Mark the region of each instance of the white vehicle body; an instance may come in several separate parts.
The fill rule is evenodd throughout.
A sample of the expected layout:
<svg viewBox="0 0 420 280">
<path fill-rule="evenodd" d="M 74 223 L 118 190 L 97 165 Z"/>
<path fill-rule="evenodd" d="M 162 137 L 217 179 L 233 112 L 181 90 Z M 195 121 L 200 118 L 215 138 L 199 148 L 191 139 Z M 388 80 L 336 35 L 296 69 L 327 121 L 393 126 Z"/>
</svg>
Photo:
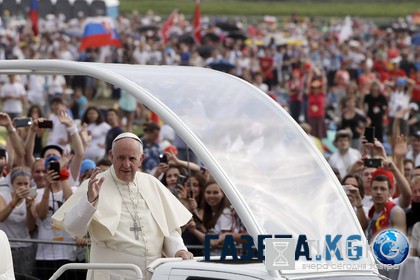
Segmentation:
<svg viewBox="0 0 420 280">
<path fill-rule="evenodd" d="M 94 77 L 115 85 L 127 91 L 155 112 L 179 134 L 211 172 L 240 216 L 249 233 L 254 239 L 263 234 L 306 234 L 308 239 L 321 240 L 328 234 L 359 235 L 363 238 L 364 234 L 341 186 L 325 160 L 305 133 L 279 105 L 256 87 L 236 77 L 209 69 L 192 67 L 156 66 L 86 63 L 52 60 L 31 60 L 11 61 L 0 61 L 0 73 L 86 75 Z M 156 267 L 154 279 L 203 279 L 212 275 L 217 279 L 322 279 L 351 275 L 351 279 L 378 279 L 373 257 L 367 251 L 368 257 L 363 261 L 367 268 L 357 271 L 344 271 L 339 269 L 303 270 L 304 261 L 297 261 L 295 270 L 267 271 L 262 263 L 237 265 L 208 263 L 192 261 L 165 263 Z M 203 271 L 197 278 L 186 278 L 186 274 Z"/>
</svg>

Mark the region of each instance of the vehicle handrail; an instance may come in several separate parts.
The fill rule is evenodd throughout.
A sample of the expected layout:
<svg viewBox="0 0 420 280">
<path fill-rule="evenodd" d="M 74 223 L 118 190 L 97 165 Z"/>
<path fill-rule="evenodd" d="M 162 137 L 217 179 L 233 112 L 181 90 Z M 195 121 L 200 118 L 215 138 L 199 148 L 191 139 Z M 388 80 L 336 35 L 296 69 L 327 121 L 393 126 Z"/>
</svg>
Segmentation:
<svg viewBox="0 0 420 280">
<path fill-rule="evenodd" d="M 140 280 L 143 279 L 143 275 L 141 270 L 137 265 L 125 263 L 74 263 L 70 263 L 62 266 L 48 279 L 51 280 L 55 280 L 59 278 L 64 272 L 68 270 L 81 269 L 92 269 L 113 270 L 133 270 L 136 274 L 136 280 Z"/>
<path fill-rule="evenodd" d="M 182 261 L 183 259 L 178 257 L 174 258 L 159 258 L 153 261 L 148 265 L 146 269 L 151 273 L 153 274 L 157 267 L 162 264 L 164 263 Z M 199 257 L 194 257 L 193 260 L 198 261 L 202 261 L 205 259 L 204 256 L 197 256 Z M 210 260 L 219 260 L 220 258 L 220 256 L 210 256 Z M 232 259 L 232 256 L 226 256 L 226 260 L 228 260 Z"/>
<path fill-rule="evenodd" d="M 165 263 L 169 262 L 173 262 L 182 261 L 183 259 L 179 257 L 175 257 L 173 258 L 159 258 L 153 261 L 148 265 L 146 269 L 151 273 L 153 274 L 155 271 L 156 267 L 157 267 L 162 264 Z"/>
</svg>

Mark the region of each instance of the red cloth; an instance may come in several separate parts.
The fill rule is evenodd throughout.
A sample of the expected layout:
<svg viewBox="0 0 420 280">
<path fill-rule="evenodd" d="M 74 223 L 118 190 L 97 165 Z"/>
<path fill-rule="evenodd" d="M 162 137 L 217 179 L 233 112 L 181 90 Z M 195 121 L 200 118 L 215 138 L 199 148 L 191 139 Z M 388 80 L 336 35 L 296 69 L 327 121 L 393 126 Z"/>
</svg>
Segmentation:
<svg viewBox="0 0 420 280">
<path fill-rule="evenodd" d="M 388 228 L 390 221 L 390 215 L 392 208 L 396 205 L 393 201 L 388 200 L 378 219 L 377 219 L 373 228 L 373 234 L 375 235 L 381 231 L 387 228 Z M 369 218 L 372 219 L 374 211 L 374 206 L 372 206 L 369 211 L 368 214 Z"/>
<path fill-rule="evenodd" d="M 373 182 L 374 178 L 380 175 L 382 175 L 386 176 L 389 180 L 391 185 L 390 184 L 390 189 L 391 191 L 394 186 L 394 176 L 392 172 L 388 170 L 382 168 L 378 168 L 375 172 L 372 173 L 372 180 Z"/>
<path fill-rule="evenodd" d="M 412 90 L 412 98 L 411 100 L 415 102 L 420 102 L 420 79 L 418 82 L 417 80 Z"/>
<path fill-rule="evenodd" d="M 70 177 L 70 173 L 68 169 L 66 168 L 64 168 L 60 170 L 60 181 L 62 181 L 66 180 Z"/>
<path fill-rule="evenodd" d="M 200 9 L 200 1 L 198 0 L 196 2 L 194 16 L 194 20 L 193 25 L 194 29 L 193 32 L 193 36 L 195 43 L 199 45 L 201 42 L 201 29 L 200 16 L 201 18 Z"/>
</svg>

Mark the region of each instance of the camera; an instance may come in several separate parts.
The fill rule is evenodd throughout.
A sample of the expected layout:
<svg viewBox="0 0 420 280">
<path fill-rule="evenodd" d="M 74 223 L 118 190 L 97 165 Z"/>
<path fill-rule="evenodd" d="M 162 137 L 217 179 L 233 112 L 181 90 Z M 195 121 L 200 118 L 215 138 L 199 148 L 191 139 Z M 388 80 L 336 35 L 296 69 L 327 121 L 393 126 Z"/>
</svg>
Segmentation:
<svg viewBox="0 0 420 280">
<path fill-rule="evenodd" d="M 43 120 L 42 122 L 38 122 L 38 126 L 39 128 L 43 128 L 52 129 L 53 128 L 53 124 L 52 120 Z"/>
<path fill-rule="evenodd" d="M 367 168 L 368 167 L 378 168 L 382 166 L 382 159 L 378 158 L 367 158 L 365 159 L 364 160 L 364 164 Z"/>
<path fill-rule="evenodd" d="M 168 160 L 166 155 L 164 154 L 160 154 L 159 157 L 160 163 L 168 163 Z"/>
<path fill-rule="evenodd" d="M 375 135 L 375 127 L 367 127 L 365 128 L 365 132 L 364 134 L 365 138 L 368 142 L 369 143 L 374 143 Z"/>
<path fill-rule="evenodd" d="M 186 176 L 182 175 L 179 175 L 177 179 L 177 187 L 179 187 L 179 185 L 184 186 L 184 184 L 186 180 Z"/>
<path fill-rule="evenodd" d="M 32 125 L 32 118 L 19 118 L 14 120 L 14 124 L 16 128 L 23 127 L 28 127 Z"/>
<path fill-rule="evenodd" d="M 60 163 L 57 161 L 50 161 L 48 164 L 48 170 L 52 170 L 58 174 L 60 174 Z M 59 181 L 59 178 L 58 178 L 56 179 L 55 180 L 55 181 Z"/>
<path fill-rule="evenodd" d="M 1 148 L 0 149 L 0 158 L 6 158 L 6 150 Z"/>
</svg>

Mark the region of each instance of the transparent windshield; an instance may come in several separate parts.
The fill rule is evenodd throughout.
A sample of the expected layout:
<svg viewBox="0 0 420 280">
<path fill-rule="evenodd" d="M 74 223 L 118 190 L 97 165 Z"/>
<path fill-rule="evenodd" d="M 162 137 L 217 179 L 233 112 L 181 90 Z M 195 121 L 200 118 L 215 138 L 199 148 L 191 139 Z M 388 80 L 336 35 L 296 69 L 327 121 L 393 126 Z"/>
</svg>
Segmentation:
<svg viewBox="0 0 420 280">
<path fill-rule="evenodd" d="M 306 234 L 308 239 L 323 240 L 326 234 L 363 234 L 340 186 L 325 160 L 311 141 L 285 111 L 276 103 L 255 87 L 233 76 L 204 68 L 159 66 L 133 66 L 113 64 L 84 64 L 79 73 L 77 67 L 63 67 L 70 73 L 88 74 L 115 84 L 125 89 L 157 113 L 174 128 L 205 164 L 218 181 L 238 212 L 249 232 L 255 237 L 259 234 Z M 5 64 L 0 63 L 0 69 L 10 67 L 11 63 Z M 31 66 L 38 65 L 32 61 Z M 61 70 L 57 63 L 57 71 Z"/>
</svg>

